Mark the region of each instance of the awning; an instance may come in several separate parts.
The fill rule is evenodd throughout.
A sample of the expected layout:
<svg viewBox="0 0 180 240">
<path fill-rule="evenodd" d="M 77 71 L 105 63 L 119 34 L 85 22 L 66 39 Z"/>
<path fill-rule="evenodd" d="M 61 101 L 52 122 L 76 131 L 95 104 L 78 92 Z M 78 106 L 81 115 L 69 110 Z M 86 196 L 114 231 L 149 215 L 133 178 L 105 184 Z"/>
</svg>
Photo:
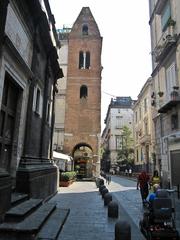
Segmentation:
<svg viewBox="0 0 180 240">
<path fill-rule="evenodd" d="M 70 161 L 72 160 L 72 157 L 65 154 L 54 151 L 53 152 L 53 159 L 61 160 L 65 160 Z"/>
</svg>

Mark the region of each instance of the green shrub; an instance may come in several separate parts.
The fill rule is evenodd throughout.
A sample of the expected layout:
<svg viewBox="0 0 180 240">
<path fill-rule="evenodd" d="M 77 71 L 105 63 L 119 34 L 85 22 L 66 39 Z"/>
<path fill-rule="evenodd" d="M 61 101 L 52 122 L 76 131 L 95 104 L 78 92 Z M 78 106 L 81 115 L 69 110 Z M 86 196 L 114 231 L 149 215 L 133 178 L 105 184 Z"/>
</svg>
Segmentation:
<svg viewBox="0 0 180 240">
<path fill-rule="evenodd" d="M 76 178 L 76 172 L 74 171 L 70 171 L 72 172 L 62 172 L 61 175 L 60 180 L 63 181 L 75 180 Z"/>
</svg>

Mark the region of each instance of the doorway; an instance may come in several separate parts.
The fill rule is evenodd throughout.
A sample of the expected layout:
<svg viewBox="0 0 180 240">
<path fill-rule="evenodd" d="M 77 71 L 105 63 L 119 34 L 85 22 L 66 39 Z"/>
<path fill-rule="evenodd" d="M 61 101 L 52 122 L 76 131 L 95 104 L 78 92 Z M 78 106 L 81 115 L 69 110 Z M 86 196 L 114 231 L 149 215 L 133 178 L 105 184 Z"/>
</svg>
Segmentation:
<svg viewBox="0 0 180 240">
<path fill-rule="evenodd" d="M 10 173 L 11 163 L 12 152 L 12 148 L 14 133 L 17 110 L 17 106 L 19 95 L 20 90 L 16 84 L 14 84 L 14 81 L 8 73 L 6 73 L 5 76 L 3 92 L 2 98 L 2 102 L 0 114 L 0 167 L 4 169 Z"/>
<path fill-rule="evenodd" d="M 74 162 L 74 169 L 77 173 L 77 178 L 81 179 L 86 178 L 91 178 L 92 176 L 92 166 L 93 162 L 92 155 L 92 150 L 89 146 L 81 144 L 79 144 L 75 147 L 73 156 Z"/>
</svg>

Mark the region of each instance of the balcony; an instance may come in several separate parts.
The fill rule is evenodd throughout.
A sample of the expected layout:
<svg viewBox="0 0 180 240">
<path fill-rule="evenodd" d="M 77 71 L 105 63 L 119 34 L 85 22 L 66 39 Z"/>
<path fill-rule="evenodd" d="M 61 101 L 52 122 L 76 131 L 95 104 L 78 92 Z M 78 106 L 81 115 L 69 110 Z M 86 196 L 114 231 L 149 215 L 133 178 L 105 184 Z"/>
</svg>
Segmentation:
<svg viewBox="0 0 180 240">
<path fill-rule="evenodd" d="M 180 104 L 180 92 L 175 90 L 173 91 L 166 97 L 166 101 L 162 102 L 158 111 L 160 113 L 168 113 L 166 112 L 172 109 L 172 108 L 178 106 L 176 105 Z"/>
<path fill-rule="evenodd" d="M 174 33 L 174 27 L 173 25 L 169 25 L 166 30 L 162 35 L 155 48 L 153 52 L 152 53 L 155 57 L 155 61 L 158 62 L 162 60 L 168 53 L 170 50 L 175 44 L 177 40 L 177 34 Z"/>
<path fill-rule="evenodd" d="M 151 135 L 149 134 L 144 134 L 139 140 L 140 144 L 150 144 L 151 140 Z"/>
</svg>

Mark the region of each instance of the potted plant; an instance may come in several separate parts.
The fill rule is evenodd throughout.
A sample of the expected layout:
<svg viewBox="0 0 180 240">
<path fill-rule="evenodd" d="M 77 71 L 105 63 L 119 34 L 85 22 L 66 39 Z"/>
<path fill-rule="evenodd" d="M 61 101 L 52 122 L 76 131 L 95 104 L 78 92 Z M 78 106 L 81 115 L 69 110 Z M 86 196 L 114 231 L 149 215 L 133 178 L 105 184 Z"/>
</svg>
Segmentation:
<svg viewBox="0 0 180 240">
<path fill-rule="evenodd" d="M 175 21 L 171 18 L 170 18 L 167 23 L 168 26 L 175 26 L 176 22 L 177 21 Z"/>
<path fill-rule="evenodd" d="M 71 184 L 76 180 L 76 173 L 75 171 L 72 171 L 68 172 L 62 172 L 60 178 L 60 186 L 65 187 L 67 187 Z"/>
<path fill-rule="evenodd" d="M 173 37 L 174 33 L 174 27 L 176 23 L 176 21 L 175 21 L 171 18 L 170 18 L 167 23 L 167 25 L 169 29 L 169 34 L 165 37 L 169 39 Z"/>
</svg>

